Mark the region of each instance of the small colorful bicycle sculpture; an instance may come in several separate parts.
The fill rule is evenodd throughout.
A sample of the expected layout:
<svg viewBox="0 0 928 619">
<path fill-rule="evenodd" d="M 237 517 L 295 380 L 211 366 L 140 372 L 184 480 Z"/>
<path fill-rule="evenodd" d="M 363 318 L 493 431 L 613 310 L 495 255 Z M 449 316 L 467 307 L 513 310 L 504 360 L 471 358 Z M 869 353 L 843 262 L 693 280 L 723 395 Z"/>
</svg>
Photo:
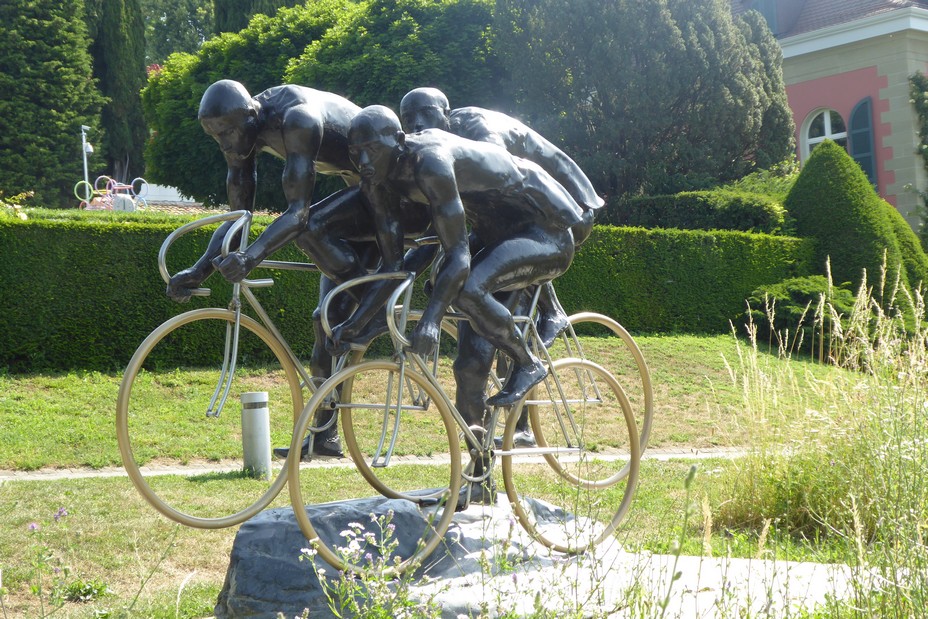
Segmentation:
<svg viewBox="0 0 928 619">
<path fill-rule="evenodd" d="M 81 180 L 74 186 L 74 194 L 80 202 L 79 208 L 89 210 L 101 210 L 134 211 L 138 206 L 147 207 L 145 196 L 148 192 L 148 183 L 143 177 L 137 177 L 127 184 L 123 184 L 108 176 L 102 175 L 96 178 L 92 186 L 88 181 Z"/>
</svg>

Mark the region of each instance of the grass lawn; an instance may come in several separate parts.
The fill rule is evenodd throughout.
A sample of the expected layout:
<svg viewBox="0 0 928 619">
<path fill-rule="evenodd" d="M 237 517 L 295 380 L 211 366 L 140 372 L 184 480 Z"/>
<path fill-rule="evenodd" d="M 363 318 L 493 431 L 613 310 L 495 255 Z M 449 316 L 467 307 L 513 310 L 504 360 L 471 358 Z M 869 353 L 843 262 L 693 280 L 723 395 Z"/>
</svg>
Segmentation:
<svg viewBox="0 0 928 619">
<path fill-rule="evenodd" d="M 42 590 L 47 602 L 56 583 L 53 568 L 67 566 L 71 572 L 61 583 L 86 582 L 105 584 L 111 594 L 82 603 L 68 602 L 63 609 L 64 616 L 93 617 L 109 611 L 115 617 L 131 606 L 128 616 L 174 617 L 177 608 L 181 617 L 209 616 L 223 581 L 236 528 L 203 531 L 177 525 L 155 513 L 126 478 L 105 478 L 0 484 L 0 551 L 3 585 L 8 592 L 4 602 L 9 617 L 38 615 L 38 596 L 29 589 L 40 581 L 33 568 L 42 552 L 52 557 L 42 575 Z M 642 466 L 642 480 L 633 509 L 618 535 L 629 549 L 645 549 L 660 553 L 668 552 L 674 540 L 683 539 L 684 553 L 700 554 L 703 550 L 702 517 L 697 513 L 684 529 L 684 515 L 688 497 L 683 484 L 691 463 L 646 461 Z M 370 489 L 342 470 L 315 470 L 306 481 L 334 500 L 372 495 Z M 841 546 L 809 545 L 791 537 L 773 535 L 766 543 L 778 559 L 827 560 L 843 553 Z M 751 557 L 759 554 L 757 534 L 716 530 L 709 541 L 715 555 Z M 720 490 L 713 485 L 720 471 L 729 461 L 703 461 L 690 491 L 692 500 L 715 495 Z M 235 479 L 209 483 L 213 500 L 234 499 L 238 487 Z M 422 477 L 443 471 L 411 464 L 408 475 Z M 286 492 L 273 505 L 288 507 Z M 188 482 L 174 477 L 174 484 L 190 486 Z M 68 514 L 54 520 L 62 507 Z"/>
<path fill-rule="evenodd" d="M 121 466 L 115 431 L 115 406 L 121 375 L 92 372 L 73 372 L 65 374 L 0 375 L 0 435 L 5 436 L 0 452 L 0 469 L 31 470 L 46 467 L 92 467 Z M 749 421 L 743 414 L 741 387 L 725 367 L 737 359 L 735 340 L 730 336 L 660 335 L 635 337 L 649 365 L 654 391 L 654 424 L 650 443 L 652 447 L 742 445 L 747 443 Z M 233 457 L 241 451 L 239 436 L 225 427 L 226 420 L 205 420 L 202 412 L 156 409 L 163 393 L 153 390 L 138 396 L 153 407 L 144 425 L 155 450 L 137 456 L 145 460 L 156 458 L 161 462 L 184 462 L 197 457 L 215 461 Z M 621 366 L 625 352 L 614 339 L 584 338 L 589 357 L 608 367 Z M 185 388 L 204 382 L 194 370 L 169 377 L 171 385 Z M 820 365 L 793 361 L 807 371 L 825 377 L 832 369 Z M 635 379 L 631 375 L 619 378 L 634 401 Z M 285 423 L 280 423 L 274 445 L 289 442 Z M 269 388 L 264 376 L 255 382 L 263 389 Z M 782 362 L 771 356 L 769 361 L 774 368 Z M 200 440 L 203 450 L 191 446 Z M 424 444 L 422 454 L 432 449 Z"/>
<path fill-rule="evenodd" d="M 0 617 L 41 616 L 64 598 L 86 598 L 83 602 L 67 601 L 57 617 L 202 617 L 210 614 L 223 581 L 236 528 L 203 531 L 176 525 L 153 510 L 125 477 L 0 483 L 0 562 L 3 609 Z M 854 373 L 795 359 L 787 361 L 761 352 L 745 358 L 745 346 L 730 336 L 636 336 L 648 361 L 654 386 L 655 415 L 651 447 L 765 446 L 810 445 L 827 417 L 838 428 L 861 409 L 853 401 L 844 408 L 835 407 L 836 398 L 853 392 Z M 864 547 L 841 535 L 824 535 L 821 528 L 796 529 L 772 518 L 763 526 L 731 516 L 722 524 L 714 520 L 738 489 L 732 483 L 746 468 L 731 460 L 701 460 L 693 485 L 683 488 L 691 462 L 645 460 L 633 507 L 617 534 L 628 549 L 670 553 L 679 544 L 685 554 L 801 560 L 853 562 Z M 120 465 L 113 418 L 120 375 L 77 372 L 59 375 L 0 376 L 0 429 L 5 439 L 0 449 L 0 469 Z M 210 505 L 235 504 L 252 485 L 233 475 L 204 475 L 193 479 L 168 476 L 160 480 L 166 491 Z M 369 487 L 350 469 L 312 469 L 304 472 L 307 503 L 373 495 Z M 160 462 L 189 462 L 185 446 L 198 438 L 175 416 L 184 414 L 167 408 L 148 417 L 153 438 L 181 436 L 156 458 Z M 622 367 L 621 350 L 592 337 L 585 342 L 591 356 L 607 366 Z M 418 482 L 443 473 L 444 467 L 403 464 L 403 474 Z M 237 436 L 216 441 L 210 459 L 232 458 L 240 448 Z M 198 381 L 193 371 L 170 376 L 165 382 L 184 388 Z M 406 449 L 411 453 L 429 453 L 433 448 L 426 437 Z M 812 479 L 791 479 L 788 471 L 785 481 L 800 490 Z M 289 507 L 285 491 L 272 506 Z"/>
</svg>

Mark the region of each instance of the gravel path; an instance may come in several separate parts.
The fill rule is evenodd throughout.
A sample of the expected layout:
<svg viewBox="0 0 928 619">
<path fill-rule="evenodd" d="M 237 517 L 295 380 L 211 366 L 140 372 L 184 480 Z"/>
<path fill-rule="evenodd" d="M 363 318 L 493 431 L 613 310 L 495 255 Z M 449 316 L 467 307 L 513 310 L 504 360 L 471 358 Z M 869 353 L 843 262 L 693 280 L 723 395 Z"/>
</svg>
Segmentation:
<svg viewBox="0 0 928 619">
<path fill-rule="evenodd" d="M 100 469 L 84 468 L 46 468 L 30 471 L 0 470 L 0 483 L 11 481 L 33 481 L 90 478 L 105 478 L 127 476 L 122 467 L 109 467 Z M 701 449 L 685 447 L 647 449 L 643 458 L 664 461 L 674 459 L 700 459 L 724 457 L 734 457 L 745 453 L 741 448 L 720 447 Z M 147 474 L 165 474 L 196 475 L 213 472 L 225 472 L 239 470 L 241 465 L 236 462 L 183 465 L 165 465 L 146 467 Z M 321 458 L 313 462 L 304 464 L 305 467 L 340 467 L 352 465 L 350 458 Z M 438 464 L 448 461 L 442 458 L 423 458 L 412 456 L 394 456 L 393 462 L 404 463 L 431 463 Z"/>
</svg>

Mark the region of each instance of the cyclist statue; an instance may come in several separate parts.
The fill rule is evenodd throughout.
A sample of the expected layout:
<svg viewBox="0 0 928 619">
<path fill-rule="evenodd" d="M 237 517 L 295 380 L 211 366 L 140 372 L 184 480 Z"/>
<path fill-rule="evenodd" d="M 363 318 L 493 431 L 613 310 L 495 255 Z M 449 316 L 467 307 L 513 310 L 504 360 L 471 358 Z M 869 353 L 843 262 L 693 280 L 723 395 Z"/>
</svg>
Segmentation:
<svg viewBox="0 0 928 619">
<path fill-rule="evenodd" d="M 536 164 L 514 156 L 498 145 L 465 139 L 435 128 L 406 136 L 398 119 L 386 106 L 370 106 L 352 119 L 349 134 L 351 156 L 362 177 L 361 188 L 374 212 L 382 258 L 381 271 L 397 271 L 403 267 L 403 236 L 400 211 L 419 210 L 428 213 L 445 255 L 438 267 L 431 295 L 422 316 L 411 335 L 411 350 L 424 355 L 437 345 L 441 319 L 451 305 L 471 319 L 460 325 L 458 337 L 459 351 L 453 367 L 457 385 L 456 406 L 468 424 L 483 426 L 486 407 L 513 405 L 547 375 L 544 364 L 528 350 L 508 306 L 527 287 L 550 281 L 566 271 L 573 259 L 575 244 L 571 228 L 583 222 L 583 211 L 563 186 Z M 496 348 L 503 351 L 512 361 L 512 373 L 500 391 L 487 400 L 485 390 Z M 383 294 L 370 293 L 342 329 L 352 330 L 369 309 L 383 306 Z M 471 241 L 479 248 L 472 256 Z"/>
<path fill-rule="evenodd" d="M 441 129 L 469 139 L 497 144 L 512 154 L 537 163 L 567 190 L 584 212 L 582 221 L 572 227 L 575 245 L 580 246 L 591 233 L 596 211 L 604 205 L 588 178 L 572 159 L 548 140 L 518 120 L 502 113 L 478 107 L 465 107 L 452 110 L 444 93 L 435 88 L 417 88 L 404 95 L 400 105 L 400 117 L 405 132 L 416 132 L 433 128 Z M 566 313 L 557 301 L 552 284 L 547 282 L 539 295 L 537 326 L 539 335 L 545 346 L 550 346 L 557 336 L 569 324 Z M 524 411 L 518 423 L 515 441 L 517 446 L 533 446 L 535 442 L 528 425 L 527 415 Z"/>
<path fill-rule="evenodd" d="M 201 99 L 198 117 L 205 131 L 219 144 L 228 167 L 226 185 L 230 210 L 253 210 L 257 175 L 256 159 L 259 152 L 266 152 L 285 160 L 282 182 L 288 208 L 249 249 L 248 254 L 236 253 L 229 256 L 223 274 L 240 274 L 239 281 L 271 251 L 271 241 L 282 245 L 294 239 L 311 201 L 317 172 L 341 176 L 348 186 L 357 186 L 359 176 L 348 155 L 347 136 L 350 121 L 360 108 L 346 99 L 337 95 L 294 85 L 284 85 L 271 88 L 252 97 L 241 83 L 230 80 L 220 80 L 209 86 Z M 194 265 L 174 275 L 167 286 L 167 295 L 179 302 L 189 300 L 191 291 L 216 270 L 215 259 L 219 256 L 223 239 L 232 222 L 226 222 L 216 230 L 205 252 Z M 313 449 L 319 455 L 342 455 L 336 427 L 333 423 Z M 327 376 L 331 366 L 317 328 L 317 342 L 313 352 L 312 367 L 314 375 Z M 343 203 L 361 197 L 356 188 L 352 195 L 349 188 L 347 196 L 336 194 Z M 325 294 L 332 284 L 323 280 L 320 294 Z M 277 449 L 275 454 L 285 457 L 288 449 Z M 304 455 L 309 449 L 308 441 L 304 446 Z"/>
</svg>

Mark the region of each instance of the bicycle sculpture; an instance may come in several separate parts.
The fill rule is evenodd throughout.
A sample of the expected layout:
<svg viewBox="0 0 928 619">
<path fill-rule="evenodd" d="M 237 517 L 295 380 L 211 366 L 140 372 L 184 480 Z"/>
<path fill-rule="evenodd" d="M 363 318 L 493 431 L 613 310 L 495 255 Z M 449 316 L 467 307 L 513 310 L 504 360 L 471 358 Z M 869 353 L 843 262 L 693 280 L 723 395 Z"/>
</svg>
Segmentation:
<svg viewBox="0 0 928 619">
<path fill-rule="evenodd" d="M 117 434 L 124 465 L 138 491 L 162 514 L 189 527 L 216 528 L 237 525 L 267 507 L 287 485 L 297 523 L 324 559 L 339 569 L 360 570 L 365 566 L 346 564 L 336 549 L 345 540 L 321 538 L 304 505 L 332 500 L 328 487 L 373 488 L 385 497 L 415 503 L 427 519 L 419 545 L 396 556 L 395 570 L 404 570 L 437 549 L 456 509 L 495 500 L 497 474 L 519 523 L 538 541 L 559 552 L 579 553 L 611 537 L 629 509 L 638 481 L 641 454 L 647 445 L 654 411 L 649 367 L 632 337 L 613 318 L 588 312 L 572 315 L 558 337 L 539 334 L 540 299 L 559 306 L 552 286 L 526 287 L 528 302 L 518 303 L 513 291 L 510 317 L 523 353 L 488 351 L 495 359 L 479 391 L 513 396 L 490 398 L 480 419 L 461 407 L 473 393 L 462 397 L 449 354 L 461 341 L 464 350 L 474 350 L 474 335 L 486 333 L 485 317 L 458 297 L 436 315 L 433 295 L 444 296 L 452 255 L 448 225 L 432 216 L 437 236 L 411 241 L 399 228 L 378 237 L 382 263 L 350 278 L 334 278 L 317 311 L 321 333 L 334 352 L 329 371 L 314 373 L 295 353 L 253 291 L 274 284 L 271 279 L 234 278 L 228 307 L 194 309 L 167 320 L 147 337 L 130 360 L 117 399 Z M 361 191 L 369 197 L 383 181 L 413 187 L 402 168 L 388 158 L 419 148 L 415 159 L 462 166 L 455 179 L 464 212 L 471 213 L 477 188 L 489 187 L 499 219 L 515 218 L 524 205 L 544 210 L 545 200 L 561 200 L 568 210 L 573 202 L 546 173 L 501 149 L 432 130 L 403 138 L 396 119 L 381 108 L 363 111 L 352 121 L 351 158 L 362 174 Z M 196 487 L 139 465 L 159 457 L 164 440 L 186 445 L 192 467 L 240 440 L 237 415 L 222 414 L 228 402 L 249 391 L 268 391 L 273 443 L 290 444 L 289 455 L 269 481 L 240 475 L 205 476 Z M 238 210 L 186 224 L 167 237 L 158 256 L 160 274 L 170 284 L 169 250 L 179 238 L 201 227 L 218 225 L 222 242 L 213 263 L 222 264 L 232 256 L 249 256 L 251 212 Z M 440 255 L 432 269 L 432 299 L 425 309 L 414 307 L 412 292 L 417 273 L 404 269 L 396 251 L 384 249 L 390 242 L 424 251 L 439 243 Z M 315 436 L 330 436 L 340 426 L 349 465 L 322 471 L 299 458 Z M 209 482 L 237 478 L 234 500 L 211 501 Z M 256 269 L 317 271 L 313 264 L 262 259 Z M 372 315 L 384 325 L 378 338 L 345 339 L 346 333 L 359 334 Z M 177 421 L 171 436 L 151 432 L 150 418 L 167 414 Z M 427 189 L 407 195 L 406 213 L 437 198 Z M 542 234 L 557 236 L 580 219 L 565 214 L 562 228 L 541 218 Z M 540 365 L 528 387 L 516 356 Z M 493 247 L 494 233 L 475 224 L 473 234 L 484 235 L 474 247 Z M 502 191 L 491 185 L 511 179 L 524 174 L 524 182 Z M 470 161 L 491 162 L 485 179 Z M 354 299 L 355 314 L 346 321 L 344 299 Z M 274 239 L 297 237 L 277 224 Z M 410 456 L 419 461 L 414 473 L 401 462 Z M 190 288 L 190 296 L 208 295 L 209 289 Z M 500 229 L 522 230 L 516 218 Z M 471 276 L 486 255 L 475 254 Z M 552 261 L 552 277 L 566 267 Z M 262 258 L 270 244 L 259 236 Z M 438 333 L 426 328 L 438 315 Z M 417 187 L 428 187 L 430 180 L 418 179 Z"/>
<path fill-rule="evenodd" d="M 149 187 L 147 181 L 141 177 L 137 177 L 127 184 L 119 182 L 109 176 L 101 175 L 95 179 L 93 185 L 83 179 L 74 186 L 74 194 L 79 201 L 79 208 L 89 210 L 102 210 L 133 211 L 138 207 L 147 208 L 147 202 L 145 198 Z"/>
</svg>

